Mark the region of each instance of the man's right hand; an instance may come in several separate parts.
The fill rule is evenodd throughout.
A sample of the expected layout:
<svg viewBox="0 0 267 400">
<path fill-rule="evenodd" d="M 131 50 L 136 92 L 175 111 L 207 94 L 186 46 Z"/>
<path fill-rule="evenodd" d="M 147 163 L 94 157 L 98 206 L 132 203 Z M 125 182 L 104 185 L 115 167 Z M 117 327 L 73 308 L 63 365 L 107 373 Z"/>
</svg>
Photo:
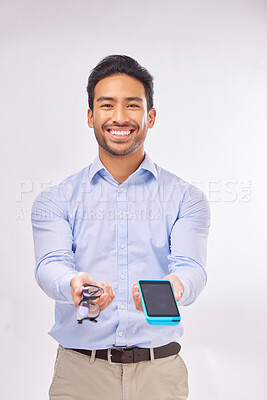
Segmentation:
<svg viewBox="0 0 267 400">
<path fill-rule="evenodd" d="M 105 282 L 99 283 L 93 280 L 93 279 L 88 273 L 84 272 L 79 272 L 70 282 L 71 289 L 71 293 L 74 303 L 76 309 L 82 298 L 82 286 L 85 284 L 90 284 L 102 287 L 104 289 L 104 293 L 96 300 L 93 300 L 98 303 L 102 311 L 110 305 L 115 296 L 112 286 Z"/>
</svg>

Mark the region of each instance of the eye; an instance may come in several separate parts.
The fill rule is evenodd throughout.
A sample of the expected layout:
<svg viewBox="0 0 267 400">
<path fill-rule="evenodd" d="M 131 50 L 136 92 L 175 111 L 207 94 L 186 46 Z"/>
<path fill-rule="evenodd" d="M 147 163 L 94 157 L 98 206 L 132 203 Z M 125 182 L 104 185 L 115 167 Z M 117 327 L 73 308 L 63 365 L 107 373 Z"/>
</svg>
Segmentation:
<svg viewBox="0 0 267 400">
<path fill-rule="evenodd" d="M 138 108 L 140 107 L 136 104 L 130 104 L 129 107 L 138 107 Z"/>
<path fill-rule="evenodd" d="M 112 107 L 112 105 L 110 104 L 105 104 L 100 107 L 110 107 L 108 106 Z"/>
</svg>

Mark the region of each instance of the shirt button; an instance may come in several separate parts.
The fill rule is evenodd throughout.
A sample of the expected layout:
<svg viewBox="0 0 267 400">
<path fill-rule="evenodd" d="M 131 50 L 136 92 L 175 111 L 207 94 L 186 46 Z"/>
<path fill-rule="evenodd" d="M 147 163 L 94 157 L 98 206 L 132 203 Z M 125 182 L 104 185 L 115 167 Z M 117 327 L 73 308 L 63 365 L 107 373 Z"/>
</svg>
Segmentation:
<svg viewBox="0 0 267 400">
<path fill-rule="evenodd" d="M 125 247 L 125 245 L 124 244 L 120 244 L 120 248 L 124 249 Z"/>
<path fill-rule="evenodd" d="M 120 218 L 123 219 L 124 217 L 124 215 L 122 214 L 120 214 Z"/>
<path fill-rule="evenodd" d="M 122 303 L 120 306 L 120 309 L 124 310 L 125 308 L 125 307 Z"/>
<path fill-rule="evenodd" d="M 119 333 L 120 338 L 121 337 L 123 336 L 123 332 L 121 330 Z"/>
<path fill-rule="evenodd" d="M 120 277 L 121 279 L 125 279 L 125 275 L 123 274 L 121 274 Z"/>
<path fill-rule="evenodd" d="M 124 191 L 124 187 L 120 187 L 120 191 L 123 192 Z"/>
</svg>

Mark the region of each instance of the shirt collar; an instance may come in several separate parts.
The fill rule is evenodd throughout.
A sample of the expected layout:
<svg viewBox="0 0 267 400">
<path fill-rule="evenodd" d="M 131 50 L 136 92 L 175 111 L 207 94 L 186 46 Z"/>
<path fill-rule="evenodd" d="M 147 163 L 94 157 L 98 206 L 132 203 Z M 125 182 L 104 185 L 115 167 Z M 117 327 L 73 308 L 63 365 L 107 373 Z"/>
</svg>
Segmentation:
<svg viewBox="0 0 267 400">
<path fill-rule="evenodd" d="M 158 176 L 157 170 L 154 163 L 150 158 L 147 153 L 146 151 L 145 153 L 145 157 L 144 159 L 138 168 L 134 173 L 136 173 L 140 170 L 146 170 L 153 174 L 153 175 L 157 180 Z M 91 182 L 93 178 L 99 171 L 104 170 L 109 174 L 109 173 L 104 166 L 101 161 L 99 157 L 99 155 L 97 155 L 97 156 L 91 165 L 88 176 L 90 182 Z"/>
<path fill-rule="evenodd" d="M 94 176 L 101 170 L 106 169 L 100 160 L 99 155 L 97 155 L 97 156 L 91 165 L 88 176 L 90 182 L 91 182 Z"/>
<path fill-rule="evenodd" d="M 150 158 L 147 153 L 146 151 L 145 153 L 145 157 L 144 159 L 138 168 L 137 171 L 143 169 L 148 171 L 156 178 L 154 179 L 158 179 L 158 175 L 157 170 L 154 163 Z"/>
</svg>

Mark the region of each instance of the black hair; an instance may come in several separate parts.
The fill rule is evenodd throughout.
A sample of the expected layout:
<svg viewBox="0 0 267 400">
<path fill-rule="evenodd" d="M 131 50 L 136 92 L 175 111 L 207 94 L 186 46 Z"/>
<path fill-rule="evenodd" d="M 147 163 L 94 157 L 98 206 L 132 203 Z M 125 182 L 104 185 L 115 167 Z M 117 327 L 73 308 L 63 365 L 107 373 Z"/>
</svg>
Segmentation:
<svg viewBox="0 0 267 400">
<path fill-rule="evenodd" d="M 90 108 L 93 112 L 94 89 L 96 85 L 100 80 L 112 75 L 125 74 L 139 80 L 143 85 L 145 89 L 146 98 L 147 102 L 147 112 L 153 107 L 153 97 L 154 93 L 153 84 L 153 77 L 145 68 L 140 65 L 137 61 L 130 57 L 125 55 L 109 55 L 101 60 L 90 72 L 87 88 L 89 109 Z"/>
</svg>

